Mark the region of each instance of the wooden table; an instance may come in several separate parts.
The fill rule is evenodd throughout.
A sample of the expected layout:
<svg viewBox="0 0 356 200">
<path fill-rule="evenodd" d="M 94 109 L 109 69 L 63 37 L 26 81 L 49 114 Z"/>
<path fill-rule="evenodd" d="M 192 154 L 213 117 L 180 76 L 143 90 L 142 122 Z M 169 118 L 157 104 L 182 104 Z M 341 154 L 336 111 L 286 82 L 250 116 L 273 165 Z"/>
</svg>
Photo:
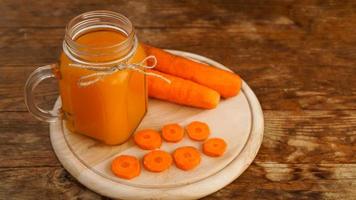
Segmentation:
<svg viewBox="0 0 356 200">
<path fill-rule="evenodd" d="M 356 18 L 356 1 L 332 0 L 308 0 L 304 1 L 292 0 L 172 1 L 161 0 L 151 1 L 104 1 L 96 0 L 74 1 L 70 0 L 60 1 L 43 0 L 39 1 L 1 0 L 0 5 L 0 191 L 0 199 L 101 199 L 99 195 L 85 188 L 66 172 L 56 158 L 49 141 L 48 124 L 35 119 L 27 112 L 23 99 L 23 87 L 27 77 L 36 67 L 56 61 L 61 50 L 65 24 L 73 17 L 85 11 L 104 9 L 117 11 L 126 15 L 133 21 L 141 41 L 160 47 L 189 51 L 212 58 L 228 66 L 241 76 L 253 89 L 261 102 L 265 116 L 265 137 L 257 158 L 244 174 L 228 186 L 204 199 L 356 199 Z M 48 81 L 39 88 L 39 100 L 44 107 L 50 108 L 58 94 L 55 81 Z"/>
</svg>

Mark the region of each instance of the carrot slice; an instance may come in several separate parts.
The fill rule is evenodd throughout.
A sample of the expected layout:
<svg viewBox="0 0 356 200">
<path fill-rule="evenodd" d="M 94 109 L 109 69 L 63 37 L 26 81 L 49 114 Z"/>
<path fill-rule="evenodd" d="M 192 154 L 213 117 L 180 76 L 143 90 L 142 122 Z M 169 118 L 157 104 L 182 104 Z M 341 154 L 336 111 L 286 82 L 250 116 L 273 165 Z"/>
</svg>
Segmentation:
<svg viewBox="0 0 356 200">
<path fill-rule="evenodd" d="M 145 168 L 149 171 L 154 172 L 161 172 L 167 169 L 171 166 L 172 162 L 172 158 L 170 154 L 164 151 L 160 150 L 155 150 L 146 154 L 143 159 L 143 164 Z"/>
<path fill-rule="evenodd" d="M 187 80 L 153 70 L 147 70 L 145 71 L 152 73 L 160 75 L 170 80 L 171 84 L 166 82 L 160 78 L 153 76 L 146 76 L 148 88 L 148 96 L 154 98 L 164 100 L 183 105 L 191 106 L 200 108 L 209 109 L 215 108 L 218 104 L 220 100 L 220 94 L 214 90 L 189 80 Z"/>
<path fill-rule="evenodd" d="M 201 141 L 205 141 L 203 140 L 207 139 L 210 134 L 210 130 L 208 125 L 206 123 L 197 121 L 194 121 L 190 123 L 186 128 L 188 135 L 192 140 Z"/>
<path fill-rule="evenodd" d="M 178 148 L 174 151 L 173 156 L 173 158 L 177 167 L 183 170 L 187 171 L 192 169 L 199 165 L 201 160 L 200 154 L 198 150 L 194 147 L 190 146 L 184 146 L 179 148 Z"/>
<path fill-rule="evenodd" d="M 134 139 L 135 143 L 142 149 L 147 150 L 152 150 L 160 147 L 162 143 L 162 140 L 160 135 L 159 132 L 156 131 L 152 129 L 146 129 L 144 130 L 139 131 L 135 134 Z"/>
<path fill-rule="evenodd" d="M 225 141 L 223 139 L 219 138 L 210 138 L 204 142 L 203 145 L 203 150 L 204 154 L 205 154 L 212 157 L 218 157 L 223 155 L 226 149 L 227 145 Z"/>
<path fill-rule="evenodd" d="M 162 136 L 165 141 L 170 142 L 178 142 L 183 139 L 184 135 L 184 131 L 183 127 L 182 127 L 178 124 L 166 124 L 168 125 L 164 125 L 162 129 Z"/>
<path fill-rule="evenodd" d="M 234 96 L 238 94 L 241 89 L 242 81 L 240 77 L 236 74 L 232 72 L 224 70 L 205 64 L 193 61 L 189 59 L 179 56 L 170 53 L 161 49 L 146 45 L 142 45 L 148 55 L 154 55 L 157 59 L 157 64 L 155 68 L 156 70 L 179 77 L 185 79 L 190 80 L 219 92 L 222 97 L 226 98 Z M 152 64 L 150 60 L 149 59 L 148 64 Z"/>
<path fill-rule="evenodd" d="M 114 159 L 111 165 L 111 169 L 113 173 L 117 176 L 121 178 L 127 179 L 131 179 L 140 175 L 141 169 L 139 161 L 136 157 L 128 155 L 120 155 Z"/>
</svg>

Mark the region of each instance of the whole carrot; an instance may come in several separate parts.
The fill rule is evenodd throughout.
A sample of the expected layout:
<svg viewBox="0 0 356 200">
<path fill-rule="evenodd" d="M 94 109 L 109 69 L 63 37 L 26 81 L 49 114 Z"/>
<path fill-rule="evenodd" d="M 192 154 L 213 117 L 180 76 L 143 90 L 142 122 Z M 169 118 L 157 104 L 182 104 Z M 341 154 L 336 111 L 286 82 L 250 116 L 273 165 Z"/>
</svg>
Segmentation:
<svg viewBox="0 0 356 200">
<path fill-rule="evenodd" d="M 151 76 L 147 76 L 148 86 L 148 95 L 151 97 L 172 102 L 179 104 L 191 106 L 200 108 L 211 109 L 216 107 L 219 102 L 220 98 L 219 93 L 207 87 L 198 84 L 191 81 L 187 80 L 177 77 L 159 72 L 155 70 L 146 70 L 149 72 L 158 74 L 170 80 L 171 82 L 170 84 L 163 80 L 157 77 Z"/>
<path fill-rule="evenodd" d="M 231 97 L 237 95 L 240 91 L 242 82 L 240 77 L 236 74 L 228 71 L 219 69 L 205 64 L 199 63 L 183 57 L 174 55 L 161 49 L 153 47 L 147 45 L 143 45 L 148 55 L 154 55 L 157 59 L 158 63 L 155 69 L 162 72 L 176 76 L 193 81 L 200 84 L 215 90 L 220 93 L 221 96 L 225 98 Z"/>
</svg>

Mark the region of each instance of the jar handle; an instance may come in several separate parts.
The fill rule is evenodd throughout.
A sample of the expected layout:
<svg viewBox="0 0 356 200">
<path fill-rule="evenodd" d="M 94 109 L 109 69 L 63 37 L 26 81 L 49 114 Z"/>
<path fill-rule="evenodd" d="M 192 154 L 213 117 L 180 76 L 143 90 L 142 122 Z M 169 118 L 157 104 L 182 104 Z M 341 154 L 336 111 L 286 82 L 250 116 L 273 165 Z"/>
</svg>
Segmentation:
<svg viewBox="0 0 356 200">
<path fill-rule="evenodd" d="M 53 72 L 59 66 L 56 64 L 51 64 L 49 65 L 43 66 L 38 68 L 31 73 L 28 78 L 25 85 L 24 91 L 25 103 L 29 111 L 33 116 L 42 121 L 50 122 L 54 122 L 59 116 L 59 111 L 57 110 L 46 110 L 42 109 L 35 103 L 35 99 L 34 92 L 38 84 L 42 81 L 49 78 L 55 78 L 56 76 Z"/>
</svg>

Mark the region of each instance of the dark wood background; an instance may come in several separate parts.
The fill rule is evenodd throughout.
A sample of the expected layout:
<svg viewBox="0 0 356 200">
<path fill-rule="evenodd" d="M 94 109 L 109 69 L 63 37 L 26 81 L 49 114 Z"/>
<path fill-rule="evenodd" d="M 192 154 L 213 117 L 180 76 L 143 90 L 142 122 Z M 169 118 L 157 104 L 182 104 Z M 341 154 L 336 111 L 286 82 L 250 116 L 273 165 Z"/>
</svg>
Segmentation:
<svg viewBox="0 0 356 200">
<path fill-rule="evenodd" d="M 106 199 L 85 188 L 66 172 L 58 161 L 50 145 L 48 125 L 33 118 L 26 110 L 23 98 L 23 87 L 27 77 L 36 67 L 56 61 L 61 48 L 65 25 L 73 17 L 85 11 L 107 9 L 123 13 L 131 19 L 137 29 L 140 40 L 159 47 L 189 51 L 212 58 L 228 66 L 243 77 L 256 93 L 263 107 L 265 118 L 265 134 L 262 146 L 256 159 L 246 172 L 231 184 L 204 199 L 356 199 L 356 22 L 356 1 L 336 0 L 270 0 L 192 1 L 154 0 L 150 1 L 78 0 L 53 1 L 49 0 L 34 1 L 22 0 L 0 0 L 0 199 Z M 55 81 L 48 81 L 39 88 L 39 99 L 42 106 L 50 108 L 58 94 Z"/>
</svg>

